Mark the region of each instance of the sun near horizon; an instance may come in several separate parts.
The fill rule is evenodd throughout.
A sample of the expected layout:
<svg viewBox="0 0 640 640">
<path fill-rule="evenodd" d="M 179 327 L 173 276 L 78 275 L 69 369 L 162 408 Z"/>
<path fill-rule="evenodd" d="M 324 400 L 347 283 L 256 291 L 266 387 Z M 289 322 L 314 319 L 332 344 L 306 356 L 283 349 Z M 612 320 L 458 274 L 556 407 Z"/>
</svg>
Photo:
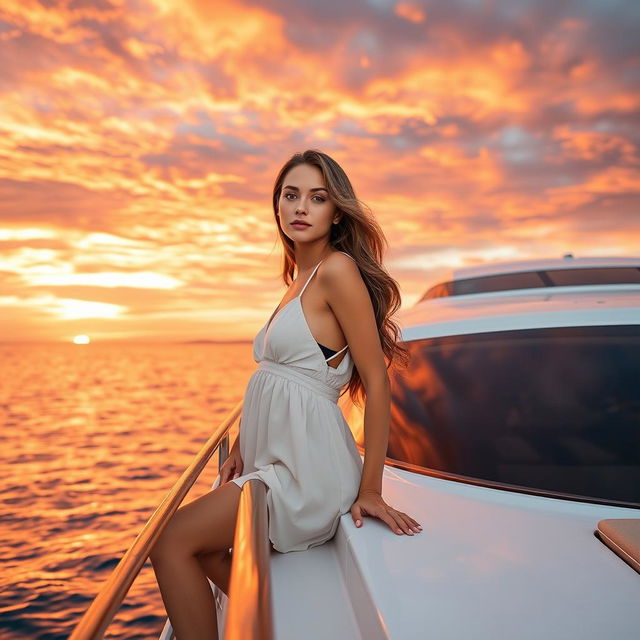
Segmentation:
<svg viewBox="0 0 640 640">
<path fill-rule="evenodd" d="M 73 344 L 82 345 L 86 344 L 90 344 L 91 341 L 88 335 L 84 334 L 82 334 L 74 336 L 73 340 Z"/>
</svg>

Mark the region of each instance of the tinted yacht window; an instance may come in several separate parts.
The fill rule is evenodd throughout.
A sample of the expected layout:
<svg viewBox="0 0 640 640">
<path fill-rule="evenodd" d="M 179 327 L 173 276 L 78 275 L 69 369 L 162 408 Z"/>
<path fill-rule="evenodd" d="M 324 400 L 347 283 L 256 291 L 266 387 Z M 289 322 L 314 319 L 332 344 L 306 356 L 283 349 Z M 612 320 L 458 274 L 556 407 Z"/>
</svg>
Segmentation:
<svg viewBox="0 0 640 640">
<path fill-rule="evenodd" d="M 549 270 L 546 273 L 555 286 L 598 285 L 621 284 L 640 284 L 640 269 L 631 267 L 625 268 L 618 267 L 616 268 L 563 269 Z"/>
<path fill-rule="evenodd" d="M 387 456 L 395 459 L 436 470 L 525 487 L 640 504 L 640 325 L 517 330 L 411 341 L 406 343 L 412 353 L 409 369 L 392 374 L 392 419 Z"/>
</svg>

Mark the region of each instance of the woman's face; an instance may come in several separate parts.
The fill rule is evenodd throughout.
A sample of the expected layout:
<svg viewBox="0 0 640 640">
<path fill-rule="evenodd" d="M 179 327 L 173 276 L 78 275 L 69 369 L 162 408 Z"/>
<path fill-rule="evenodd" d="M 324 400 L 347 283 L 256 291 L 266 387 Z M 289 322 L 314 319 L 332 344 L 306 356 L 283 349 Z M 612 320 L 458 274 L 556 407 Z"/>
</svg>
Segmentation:
<svg viewBox="0 0 640 640">
<path fill-rule="evenodd" d="M 312 242 L 329 235 L 334 220 L 339 220 L 340 216 L 336 214 L 336 206 L 329 199 L 321 171 L 317 167 L 307 164 L 300 164 L 288 171 L 284 178 L 278 205 L 280 222 L 281 227 L 285 235 L 295 242 Z M 305 225 L 295 226 L 295 222 L 305 222 Z"/>
</svg>

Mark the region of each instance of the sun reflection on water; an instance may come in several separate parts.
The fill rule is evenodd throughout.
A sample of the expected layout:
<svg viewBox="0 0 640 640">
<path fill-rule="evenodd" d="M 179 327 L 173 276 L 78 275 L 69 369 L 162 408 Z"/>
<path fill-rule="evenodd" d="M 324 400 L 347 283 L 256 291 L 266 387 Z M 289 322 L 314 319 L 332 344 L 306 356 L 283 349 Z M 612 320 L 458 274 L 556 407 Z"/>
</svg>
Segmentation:
<svg viewBox="0 0 640 640">
<path fill-rule="evenodd" d="M 238 401 L 254 366 L 250 344 L 216 345 L 109 345 L 94 342 L 90 350 L 78 349 L 72 344 L 38 345 L 0 345 L 0 356 L 4 365 L 0 379 L 0 420 L 4 442 L 0 473 L 4 480 L 0 502 L 0 565 L 3 569 L 5 587 L 2 600 L 3 638 L 67 638 L 75 624 L 164 496 L 208 438 L 212 429 Z M 148 559 L 108 632 L 108 637 L 158 638 L 166 615 Z M 184 502 L 188 502 L 209 490 L 217 474 L 215 456 Z"/>
</svg>

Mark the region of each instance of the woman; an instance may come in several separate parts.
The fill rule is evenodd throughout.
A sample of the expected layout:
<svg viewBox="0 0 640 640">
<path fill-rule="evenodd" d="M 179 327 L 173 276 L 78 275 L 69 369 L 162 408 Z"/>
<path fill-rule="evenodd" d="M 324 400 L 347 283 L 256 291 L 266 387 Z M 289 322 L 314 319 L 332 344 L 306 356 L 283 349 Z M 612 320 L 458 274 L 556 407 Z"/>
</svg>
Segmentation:
<svg viewBox="0 0 640 640">
<path fill-rule="evenodd" d="M 387 369 L 395 359 L 407 363 L 408 351 L 398 342 L 399 328 L 390 318 L 400 305 L 398 285 L 381 266 L 384 238 L 380 227 L 356 196 L 345 172 L 331 157 L 315 149 L 293 155 L 278 173 L 273 190 L 274 215 L 285 253 L 283 279 L 289 287 L 281 303 L 254 339 L 254 358 L 260 365 L 248 382 L 243 403 L 239 435 L 219 473 L 220 486 L 179 509 L 163 531 L 150 556 L 172 626 L 179 640 L 218 637 L 214 601 L 206 576 L 227 594 L 240 486 L 249 479 L 261 479 L 268 487 L 269 536 L 272 548 L 281 552 L 303 550 L 327 541 L 335 534 L 340 517 L 349 510 L 356 527 L 361 527 L 364 515 L 380 518 L 398 535 L 419 533 L 421 526 L 410 516 L 389 506 L 382 498 L 382 477 L 390 420 L 390 389 Z M 348 426 L 336 402 L 345 384 L 355 404 L 365 395 L 365 452 L 363 464 Z"/>
</svg>

